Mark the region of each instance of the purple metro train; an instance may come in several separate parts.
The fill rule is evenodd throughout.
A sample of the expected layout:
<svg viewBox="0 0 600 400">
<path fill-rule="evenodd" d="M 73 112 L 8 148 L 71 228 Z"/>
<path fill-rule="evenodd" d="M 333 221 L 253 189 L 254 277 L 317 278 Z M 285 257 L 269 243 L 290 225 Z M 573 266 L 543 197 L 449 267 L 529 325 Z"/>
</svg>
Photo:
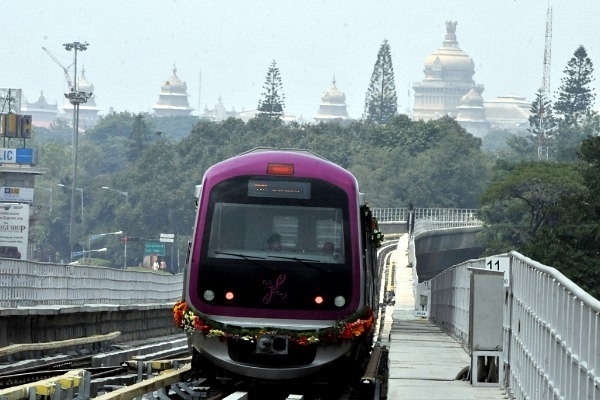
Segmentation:
<svg viewBox="0 0 600 400">
<path fill-rule="evenodd" d="M 185 272 L 183 298 L 175 307 L 175 322 L 186 330 L 192 353 L 192 370 L 217 370 L 221 373 L 268 380 L 291 380 L 312 376 L 328 367 L 356 365 L 362 362 L 371 350 L 379 299 L 379 273 L 375 254 L 381 236 L 366 204 L 361 200 L 357 180 L 350 172 L 310 152 L 301 150 L 255 149 L 216 164 L 207 170 L 200 185 L 196 188 L 197 214 Z"/>
</svg>

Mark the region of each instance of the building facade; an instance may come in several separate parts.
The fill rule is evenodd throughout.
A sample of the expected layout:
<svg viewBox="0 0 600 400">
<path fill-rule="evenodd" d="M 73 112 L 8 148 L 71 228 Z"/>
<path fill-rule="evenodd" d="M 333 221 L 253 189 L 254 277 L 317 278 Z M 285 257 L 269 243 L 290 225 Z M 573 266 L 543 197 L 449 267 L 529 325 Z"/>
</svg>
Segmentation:
<svg viewBox="0 0 600 400">
<path fill-rule="evenodd" d="M 318 123 L 335 123 L 344 125 L 348 124 L 353 120 L 348 116 L 347 109 L 346 98 L 344 93 L 338 90 L 336 83 L 335 76 L 332 81 L 332 85 L 322 96 L 318 112 L 313 118 Z"/>
<path fill-rule="evenodd" d="M 152 108 L 158 117 L 169 116 L 189 116 L 194 109 L 189 106 L 187 90 L 187 85 L 185 81 L 181 81 L 177 75 L 177 70 L 175 66 L 173 68 L 171 77 L 162 83 L 158 101 Z"/>
<path fill-rule="evenodd" d="M 456 34 L 457 21 L 447 21 L 446 26 L 446 33 L 442 46 L 426 58 L 424 64 L 424 72 L 425 76 L 423 80 L 413 84 L 414 96 L 414 104 L 412 112 L 412 119 L 426 121 L 448 116 L 453 118 L 470 133 L 478 137 L 483 137 L 495 130 L 506 130 L 516 133 L 525 132 L 528 126 L 528 120 L 531 104 L 525 98 L 511 95 L 498 97 L 492 100 L 485 100 L 483 96 L 484 86 L 475 82 L 473 78 L 475 72 L 473 59 L 459 47 Z"/>
<path fill-rule="evenodd" d="M 412 85 L 414 92 L 413 119 L 425 121 L 442 117 L 447 115 L 455 118 L 461 100 L 471 89 L 475 83 L 473 79 L 474 72 L 474 62 L 458 45 L 456 34 L 457 21 L 447 21 L 446 26 L 446 34 L 442 46 L 426 58 L 424 65 L 424 72 L 425 76 L 423 80 Z M 483 85 L 480 90 L 483 91 Z"/>
<path fill-rule="evenodd" d="M 48 128 L 52 122 L 56 120 L 59 116 L 57 103 L 52 104 L 48 103 L 42 91 L 35 102 L 28 102 L 26 99 L 22 107 L 22 114 L 32 115 L 32 125 L 38 127 L 43 127 Z"/>
</svg>

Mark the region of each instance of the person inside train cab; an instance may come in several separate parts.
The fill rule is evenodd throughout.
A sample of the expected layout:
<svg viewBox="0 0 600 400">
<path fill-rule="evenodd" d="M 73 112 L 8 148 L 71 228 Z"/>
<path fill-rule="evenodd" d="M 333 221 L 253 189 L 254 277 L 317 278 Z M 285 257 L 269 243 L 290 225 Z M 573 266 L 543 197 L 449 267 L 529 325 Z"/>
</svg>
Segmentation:
<svg viewBox="0 0 600 400">
<path fill-rule="evenodd" d="M 327 255 L 333 255 L 334 251 L 334 244 L 331 242 L 325 242 L 323 246 L 323 253 Z"/>
<path fill-rule="evenodd" d="M 275 233 L 269 237 L 267 241 L 268 247 L 269 250 L 274 251 L 280 251 L 281 249 L 281 238 L 279 234 Z"/>
</svg>

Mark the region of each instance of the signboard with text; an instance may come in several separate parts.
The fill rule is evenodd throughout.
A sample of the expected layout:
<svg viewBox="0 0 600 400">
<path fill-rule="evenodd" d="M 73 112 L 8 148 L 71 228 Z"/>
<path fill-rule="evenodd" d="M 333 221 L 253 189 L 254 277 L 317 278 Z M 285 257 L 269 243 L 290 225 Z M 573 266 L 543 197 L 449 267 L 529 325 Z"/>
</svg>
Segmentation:
<svg viewBox="0 0 600 400">
<path fill-rule="evenodd" d="M 155 254 L 153 255 L 164 256 L 165 254 L 165 247 L 164 243 L 156 242 L 145 242 L 144 255 L 150 255 Z"/>
<path fill-rule="evenodd" d="M 30 148 L 0 148 L 0 164 L 24 164 L 31 165 L 35 164 L 34 150 Z"/>
<path fill-rule="evenodd" d="M 0 188 L 0 202 L 12 202 L 27 203 L 31 204 L 33 201 L 34 193 L 34 189 L 32 188 L 12 187 L 4 186 Z"/>
<path fill-rule="evenodd" d="M 0 204 L 0 257 L 22 259 L 28 259 L 27 251 L 28 247 L 29 225 L 29 204 L 6 204 Z"/>
</svg>

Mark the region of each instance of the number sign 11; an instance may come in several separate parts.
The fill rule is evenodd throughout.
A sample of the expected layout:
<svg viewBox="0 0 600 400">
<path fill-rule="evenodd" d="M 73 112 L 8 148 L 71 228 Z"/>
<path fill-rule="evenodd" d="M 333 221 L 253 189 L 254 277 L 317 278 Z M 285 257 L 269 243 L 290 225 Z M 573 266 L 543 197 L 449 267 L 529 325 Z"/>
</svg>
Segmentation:
<svg viewBox="0 0 600 400">
<path fill-rule="evenodd" d="M 491 270 L 498 271 L 502 271 L 504 274 L 504 287 L 510 287 L 510 278 L 509 269 L 510 263 L 509 256 L 492 256 L 486 258 L 485 268 Z"/>
</svg>

